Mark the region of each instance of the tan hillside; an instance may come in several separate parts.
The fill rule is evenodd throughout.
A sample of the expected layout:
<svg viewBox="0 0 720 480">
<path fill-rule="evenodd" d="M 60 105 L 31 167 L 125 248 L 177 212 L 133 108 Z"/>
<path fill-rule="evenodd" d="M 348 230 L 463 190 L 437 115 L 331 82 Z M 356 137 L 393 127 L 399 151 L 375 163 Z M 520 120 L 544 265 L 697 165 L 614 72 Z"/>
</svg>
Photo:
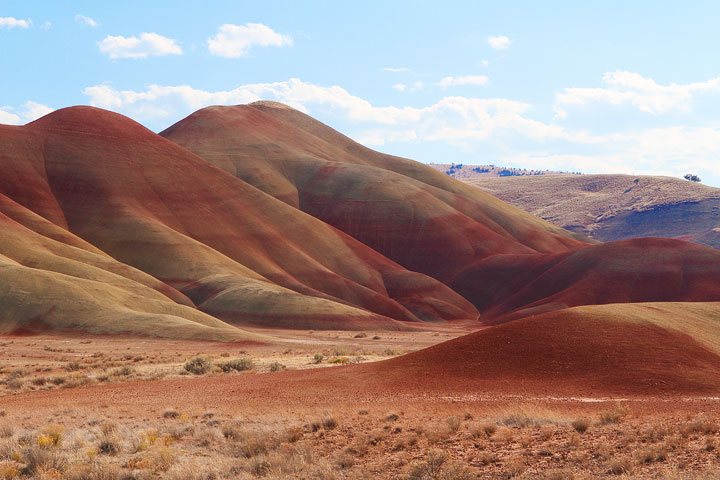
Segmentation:
<svg viewBox="0 0 720 480">
<path fill-rule="evenodd" d="M 720 189 L 685 180 L 668 177 L 617 175 L 548 175 L 544 176 L 494 178 L 470 178 L 463 181 L 544 219 L 569 230 L 603 241 L 608 241 L 649 236 L 685 239 L 720 248 Z"/>
</svg>

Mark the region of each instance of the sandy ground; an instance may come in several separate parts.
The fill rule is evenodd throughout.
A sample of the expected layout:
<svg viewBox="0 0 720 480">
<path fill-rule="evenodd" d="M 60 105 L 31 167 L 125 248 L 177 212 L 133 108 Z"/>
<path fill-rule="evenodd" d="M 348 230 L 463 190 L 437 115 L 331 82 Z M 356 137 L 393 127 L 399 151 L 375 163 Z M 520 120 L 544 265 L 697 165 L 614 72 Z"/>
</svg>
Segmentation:
<svg viewBox="0 0 720 480">
<path fill-rule="evenodd" d="M 367 337 L 355 338 L 357 332 L 284 331 L 287 341 L 269 345 L 186 342 L 151 339 L 32 337 L 3 337 L 0 341 L 3 388 L 0 392 L 0 478 L 15 468 L 18 478 L 366 478 L 452 479 L 485 478 L 711 478 L 720 468 L 720 399 L 691 397 L 661 398 L 635 397 L 588 399 L 538 397 L 487 392 L 448 396 L 436 393 L 360 391 L 344 387 L 342 379 L 322 389 L 297 389 L 291 380 L 298 376 L 292 372 L 268 372 L 268 365 L 281 361 L 288 369 L 331 368 L 351 376 L 355 367 L 329 366 L 327 359 L 360 356 L 370 362 L 427 346 L 461 334 L 464 328 L 457 327 L 439 332 L 365 332 Z M 184 361 L 199 354 L 210 356 L 213 362 L 235 357 L 252 358 L 255 367 L 252 371 L 182 375 Z M 35 385 L 36 378 L 71 377 L 88 376 L 89 382 Z M 7 381 L 21 368 L 22 387 L 10 388 Z M 27 463 L 37 457 L 36 449 L 47 456 L 40 466 Z M 126 366 L 134 369 L 129 375 L 107 375 Z M 316 352 L 324 355 L 321 364 L 312 363 Z M 72 361 L 83 367 L 67 371 Z M 53 434 L 63 441 L 52 445 Z"/>
</svg>

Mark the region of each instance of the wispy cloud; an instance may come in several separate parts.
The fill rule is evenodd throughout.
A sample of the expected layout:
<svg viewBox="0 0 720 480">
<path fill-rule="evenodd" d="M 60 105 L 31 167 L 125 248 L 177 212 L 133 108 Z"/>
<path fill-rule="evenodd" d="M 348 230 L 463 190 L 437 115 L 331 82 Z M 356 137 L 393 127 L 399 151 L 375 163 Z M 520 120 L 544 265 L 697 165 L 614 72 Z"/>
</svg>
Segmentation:
<svg viewBox="0 0 720 480">
<path fill-rule="evenodd" d="M 32 20 L 28 19 L 27 20 L 14 18 L 15 17 L 0 17 L 0 27 L 11 28 L 28 28 L 32 26 Z"/>
<path fill-rule="evenodd" d="M 109 36 L 98 43 L 100 51 L 112 59 L 127 58 L 138 59 L 142 59 L 152 56 L 177 55 L 182 55 L 182 49 L 174 40 L 155 33 L 142 33 L 139 37 Z"/>
<path fill-rule="evenodd" d="M 98 22 L 92 18 L 81 14 L 76 14 L 75 17 L 75 22 L 78 23 L 86 25 L 94 28 L 99 26 Z"/>
<path fill-rule="evenodd" d="M 459 76 L 455 77 L 451 76 L 444 77 L 437 85 L 444 87 L 461 86 L 471 85 L 474 86 L 483 86 L 489 84 L 489 77 L 482 75 L 469 75 L 467 76 Z"/>
<path fill-rule="evenodd" d="M 293 42 L 292 38 L 288 35 L 280 34 L 276 32 L 271 28 L 261 23 L 247 23 L 241 26 L 230 24 L 225 24 L 220 26 L 217 33 L 208 39 L 208 47 L 210 54 L 227 58 L 238 58 L 248 56 L 250 49 L 254 46 L 264 47 L 273 46 L 279 47 L 284 46 L 292 46 Z"/>
<path fill-rule="evenodd" d="M 658 114 L 664 113 L 670 110 L 689 110 L 694 96 L 704 93 L 711 93 L 720 94 L 720 77 L 714 78 L 704 82 L 681 84 L 660 85 L 653 80 L 636 73 L 617 70 L 619 71 L 605 73 L 602 80 L 606 87 L 600 88 L 567 88 L 555 98 L 558 112 L 563 116 L 566 107 L 603 103 L 619 106 L 630 105 L 645 113 Z"/>
<path fill-rule="evenodd" d="M 490 36 L 487 41 L 491 48 L 498 50 L 505 50 L 509 48 L 512 43 L 512 40 L 506 36 Z"/>
<path fill-rule="evenodd" d="M 411 70 L 409 68 L 401 67 L 386 67 L 382 68 L 383 71 L 394 72 L 407 72 Z"/>
<path fill-rule="evenodd" d="M 407 85 L 403 83 L 398 83 L 394 85 L 393 86 L 392 88 L 398 91 L 405 91 L 407 87 Z"/>
</svg>

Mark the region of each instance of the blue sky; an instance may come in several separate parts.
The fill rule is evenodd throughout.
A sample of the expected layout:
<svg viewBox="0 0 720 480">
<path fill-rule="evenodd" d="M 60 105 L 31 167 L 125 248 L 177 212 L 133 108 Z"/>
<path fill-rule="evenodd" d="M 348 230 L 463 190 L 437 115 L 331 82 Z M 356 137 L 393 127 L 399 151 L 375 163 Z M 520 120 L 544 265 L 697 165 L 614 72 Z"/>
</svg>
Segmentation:
<svg viewBox="0 0 720 480">
<path fill-rule="evenodd" d="M 0 1 L 0 123 L 24 124 L 54 109 L 85 103 L 120 112 L 158 132 L 205 105 L 245 103 L 259 99 L 279 100 L 300 109 L 372 148 L 426 162 L 483 164 L 602 173 L 661 174 L 677 176 L 690 172 L 700 174 L 705 184 L 720 186 L 720 49 L 720 2 L 533 2 L 337 2 L 218 2 Z"/>
</svg>

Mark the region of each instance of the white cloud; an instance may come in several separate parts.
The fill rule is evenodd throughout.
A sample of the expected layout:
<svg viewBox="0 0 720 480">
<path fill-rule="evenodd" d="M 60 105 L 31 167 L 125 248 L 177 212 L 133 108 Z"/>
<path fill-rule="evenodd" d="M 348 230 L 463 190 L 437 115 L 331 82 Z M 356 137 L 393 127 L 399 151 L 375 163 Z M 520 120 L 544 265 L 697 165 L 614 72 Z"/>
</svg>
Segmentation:
<svg viewBox="0 0 720 480">
<path fill-rule="evenodd" d="M 402 83 L 394 84 L 392 88 L 398 91 L 405 91 L 407 87 L 407 85 Z"/>
<path fill-rule="evenodd" d="M 696 95 L 715 91 L 716 80 L 667 87 L 635 74 L 605 76 L 606 90 L 632 91 L 637 97 L 623 98 L 619 105 L 627 109 L 649 108 L 653 112 L 652 123 L 644 122 L 648 115 L 632 117 L 633 124 L 611 124 L 604 130 L 579 126 L 575 117 L 583 108 L 593 117 L 593 104 L 590 100 L 572 104 L 574 108 L 566 111 L 566 118 L 535 118 L 538 114 L 533 105 L 511 99 L 446 96 L 423 105 L 376 105 L 337 86 L 322 86 L 295 79 L 280 82 L 247 84 L 225 91 L 205 91 L 185 85 L 171 86 L 152 85 L 140 91 L 118 90 L 106 84 L 85 88 L 91 104 L 120 112 L 159 130 L 200 108 L 211 104 L 233 105 L 264 99 L 282 102 L 322 120 L 371 146 L 382 145 L 395 153 L 429 161 L 439 159 L 425 156 L 438 152 L 456 162 L 490 163 L 528 168 L 605 173 L 663 174 L 679 176 L 690 171 L 697 173 L 708 183 L 714 178 L 720 183 L 720 119 L 688 125 L 678 124 L 683 118 L 695 119 L 695 114 L 680 117 L 673 112 L 683 107 L 692 113 L 695 106 L 708 107 L 704 102 L 694 102 Z M 663 101 L 646 101 L 644 96 L 656 92 Z M 0 115 L 17 115 L 16 110 L 0 109 Z M 412 84 L 402 84 L 407 92 L 417 87 Z M 671 93 L 677 90 L 691 95 Z"/>
<path fill-rule="evenodd" d="M 323 112 L 372 129 L 371 137 L 376 144 L 397 141 L 401 138 L 412 138 L 428 141 L 479 141 L 501 131 L 513 131 L 533 139 L 559 138 L 565 135 L 561 127 L 550 125 L 522 117 L 531 105 L 507 99 L 488 99 L 457 97 L 446 97 L 427 107 L 395 106 L 376 106 L 364 99 L 351 94 L 339 86 L 321 86 L 293 79 L 284 82 L 249 84 L 227 91 L 208 92 L 187 86 L 168 86 L 152 85 L 145 91 L 117 90 L 105 84 L 85 88 L 84 93 L 89 96 L 91 105 L 114 110 L 144 122 L 176 120 L 204 106 L 216 104 L 232 105 L 266 99 L 280 101 L 309 114 Z"/>
<path fill-rule="evenodd" d="M 680 85 L 673 83 L 669 85 L 660 85 L 653 80 L 631 72 L 619 71 L 609 72 L 602 77 L 606 88 L 567 88 L 556 97 L 556 109 L 559 117 L 563 118 L 567 115 L 566 108 L 572 106 L 585 106 L 592 103 L 603 103 L 617 106 L 630 105 L 645 113 L 660 114 L 676 109 L 686 111 L 690 109 L 693 96 L 702 93 L 711 93 L 720 94 L 720 77 L 706 81 Z"/>
<path fill-rule="evenodd" d="M 488 76 L 480 75 L 474 76 L 468 75 L 470 76 L 460 76 L 456 77 L 450 76 L 445 77 L 437 84 L 443 87 L 460 86 L 470 85 L 479 86 L 483 86 L 488 84 L 489 80 Z"/>
<path fill-rule="evenodd" d="M 0 107 L 0 124 L 6 124 L 17 125 L 33 121 L 53 111 L 53 109 L 45 105 L 31 101 L 26 101 L 21 107 L 17 108 L 9 106 Z"/>
<path fill-rule="evenodd" d="M 52 27 L 52 23 L 48 21 L 46 21 L 39 27 L 44 30 L 48 30 Z"/>
<path fill-rule="evenodd" d="M 33 25 L 30 19 L 25 20 L 23 19 L 17 19 L 13 17 L 0 17 L 0 27 L 12 28 L 16 27 L 23 28 L 28 28 Z"/>
<path fill-rule="evenodd" d="M 174 40 L 155 33 L 143 33 L 138 37 L 108 36 L 105 39 L 98 43 L 100 51 L 108 56 L 112 59 L 127 58 L 139 59 L 151 56 L 178 55 L 182 55 L 182 49 Z"/>
<path fill-rule="evenodd" d="M 273 46 L 292 46 L 293 42 L 290 36 L 277 33 L 269 27 L 260 23 L 247 23 L 241 26 L 230 24 L 225 24 L 220 26 L 217 33 L 208 39 L 208 49 L 211 54 L 227 58 L 240 58 L 248 55 L 250 49 L 255 45 L 264 47 Z"/>
<path fill-rule="evenodd" d="M 0 108 L 0 124 L 16 125 L 20 123 L 20 117 L 12 112 L 14 109 L 11 107 L 5 106 Z"/>
<path fill-rule="evenodd" d="M 93 18 L 80 14 L 76 14 L 75 17 L 75 22 L 78 23 L 86 25 L 94 28 L 98 26 L 99 26 L 98 22 L 93 19 Z"/>
<path fill-rule="evenodd" d="M 489 62 L 486 60 L 484 59 L 480 61 L 480 65 L 483 67 L 487 67 L 489 66 Z"/>
<path fill-rule="evenodd" d="M 31 101 L 27 101 L 23 106 L 23 111 L 22 116 L 25 121 L 33 121 L 54 111 L 55 110 L 45 105 L 35 102 Z"/>
<path fill-rule="evenodd" d="M 384 67 L 382 70 L 390 72 L 396 72 L 394 73 L 403 72 L 407 72 L 411 70 L 409 68 L 401 67 Z"/>
<path fill-rule="evenodd" d="M 505 50 L 509 48 L 512 42 L 512 40 L 506 36 L 490 36 L 487 41 L 491 48 L 498 50 Z"/>
</svg>

